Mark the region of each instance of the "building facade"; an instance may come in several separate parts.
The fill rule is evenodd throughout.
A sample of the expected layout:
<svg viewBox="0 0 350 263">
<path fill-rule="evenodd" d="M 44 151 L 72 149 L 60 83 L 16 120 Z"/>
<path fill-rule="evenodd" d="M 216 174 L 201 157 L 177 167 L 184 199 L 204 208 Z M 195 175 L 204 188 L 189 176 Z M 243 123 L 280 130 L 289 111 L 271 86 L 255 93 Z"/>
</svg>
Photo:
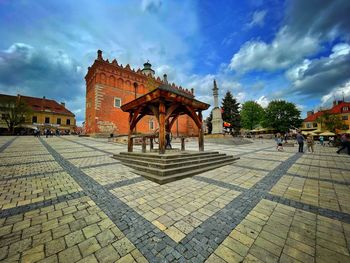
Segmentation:
<svg viewBox="0 0 350 263">
<path fill-rule="evenodd" d="M 71 133 L 75 131 L 76 126 L 76 122 L 75 115 L 65 107 L 65 103 L 59 103 L 54 100 L 44 98 L 39 98 L 20 95 L 14 96 L 0 94 L 0 104 L 9 101 L 13 101 L 20 100 L 24 102 L 30 108 L 30 112 L 23 117 L 25 118 L 24 122 L 16 127 L 17 130 L 24 130 L 28 131 L 32 130 L 37 129 L 43 132 L 46 129 L 54 130 L 58 130 L 62 133 Z M 1 130 L 6 131 L 7 127 L 5 120 L 6 109 L 5 111 L 1 112 L 0 113 L 1 118 L 0 122 L 0 126 Z"/>
<path fill-rule="evenodd" d="M 307 112 L 307 118 L 305 118 L 302 124 L 302 130 L 307 131 L 311 131 L 315 130 L 322 131 L 326 129 L 319 120 L 319 119 L 323 114 L 327 113 L 333 115 L 338 115 L 339 117 L 342 121 L 343 125 L 342 129 L 337 130 L 337 132 L 341 133 L 343 131 L 349 130 L 350 128 L 350 102 L 340 101 L 334 101 L 333 104 L 332 108 L 315 112 L 311 111 Z"/>
<path fill-rule="evenodd" d="M 144 68 L 135 70 L 131 69 L 130 65 L 119 65 L 115 59 L 111 62 L 102 58 L 102 51 L 97 51 L 97 58 L 89 69 L 85 77 L 86 83 L 86 115 L 84 127 L 85 133 L 94 136 L 107 136 L 111 134 L 120 135 L 127 135 L 129 127 L 128 122 L 129 114 L 120 109 L 121 105 L 125 104 L 149 92 L 159 86 L 165 84 L 169 84 L 165 74 L 162 79 L 154 77 L 154 71 L 148 62 L 144 64 Z M 173 136 L 178 136 L 185 135 L 190 136 L 198 133 L 196 126 L 191 118 L 187 116 L 180 116 L 172 128 L 172 132 Z M 137 133 L 153 133 L 157 131 L 158 125 L 156 118 L 153 116 L 145 116 L 137 123 L 136 130 Z M 180 87 L 175 86 L 175 84 L 171 84 L 171 86 L 184 90 Z M 185 90 L 193 95 L 193 91 Z"/>
</svg>

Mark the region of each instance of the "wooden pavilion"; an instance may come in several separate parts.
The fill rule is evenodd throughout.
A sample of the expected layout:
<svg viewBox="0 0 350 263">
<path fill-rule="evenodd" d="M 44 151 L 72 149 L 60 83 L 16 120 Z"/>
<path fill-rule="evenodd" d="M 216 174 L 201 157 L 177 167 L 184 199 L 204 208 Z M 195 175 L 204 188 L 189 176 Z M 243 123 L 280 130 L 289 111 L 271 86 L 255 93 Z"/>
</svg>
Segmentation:
<svg viewBox="0 0 350 263">
<path fill-rule="evenodd" d="M 128 152 L 133 152 L 133 141 L 132 134 L 138 122 L 146 115 L 154 115 L 159 124 L 159 154 L 165 154 L 166 143 L 165 139 L 166 133 L 170 133 L 172 127 L 178 117 L 182 115 L 186 114 L 192 118 L 198 128 L 198 135 L 199 151 L 204 151 L 204 140 L 202 122 L 203 124 L 202 115 L 202 111 L 208 109 L 210 105 L 194 99 L 193 95 L 191 92 L 168 85 L 162 85 L 148 93 L 122 106 L 121 109 L 125 112 L 129 112 L 129 122 L 128 145 Z"/>
</svg>

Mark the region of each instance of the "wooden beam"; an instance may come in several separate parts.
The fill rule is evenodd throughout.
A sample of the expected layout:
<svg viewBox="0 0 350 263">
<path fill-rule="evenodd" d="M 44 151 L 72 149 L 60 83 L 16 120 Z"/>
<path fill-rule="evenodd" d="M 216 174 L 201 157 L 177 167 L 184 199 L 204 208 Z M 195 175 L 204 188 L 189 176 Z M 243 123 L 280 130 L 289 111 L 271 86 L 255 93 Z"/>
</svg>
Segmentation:
<svg viewBox="0 0 350 263">
<path fill-rule="evenodd" d="M 177 115 L 173 117 L 169 124 L 169 130 L 171 130 L 173 125 L 177 119 L 178 119 L 179 115 Z"/>
<path fill-rule="evenodd" d="M 186 105 L 185 107 L 187 111 L 189 116 L 193 119 L 196 124 L 198 128 L 201 128 L 201 122 L 198 117 L 194 110 L 190 107 Z"/>
<path fill-rule="evenodd" d="M 156 118 L 159 123 L 159 108 L 158 108 L 153 105 L 148 105 L 148 107 L 152 112 Z"/>
<path fill-rule="evenodd" d="M 165 107 L 164 102 L 161 101 L 159 104 L 159 152 L 160 154 L 164 154 L 165 152 Z"/>
<path fill-rule="evenodd" d="M 132 129 L 130 124 L 133 117 L 133 113 L 130 112 L 129 115 L 129 125 L 128 140 L 128 152 L 133 152 L 133 138 L 131 137 L 132 133 L 132 130 L 134 129 Z"/>
<path fill-rule="evenodd" d="M 165 119 L 167 121 L 171 115 L 180 105 L 178 104 L 173 104 L 166 110 L 166 114 Z"/>
<path fill-rule="evenodd" d="M 199 151 L 204 151 L 204 137 L 203 132 L 202 117 L 202 113 L 200 110 L 198 113 L 198 118 L 201 124 L 199 128 L 198 129 L 198 137 Z"/>
<path fill-rule="evenodd" d="M 137 108 L 133 113 L 133 115 L 130 121 L 130 125 L 129 123 L 131 129 L 133 130 L 137 123 L 136 121 L 139 114 L 141 110 L 141 107 Z"/>
<path fill-rule="evenodd" d="M 134 128 L 137 124 L 145 115 L 144 113 L 143 113 L 139 115 L 135 121 L 135 122 L 132 128 Z"/>
</svg>

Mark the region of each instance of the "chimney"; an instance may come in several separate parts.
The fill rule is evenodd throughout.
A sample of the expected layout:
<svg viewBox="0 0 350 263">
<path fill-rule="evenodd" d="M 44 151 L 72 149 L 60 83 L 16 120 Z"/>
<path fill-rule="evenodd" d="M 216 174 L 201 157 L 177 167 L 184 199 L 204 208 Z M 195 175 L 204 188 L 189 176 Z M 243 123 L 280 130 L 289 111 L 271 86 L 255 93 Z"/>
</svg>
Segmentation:
<svg viewBox="0 0 350 263">
<path fill-rule="evenodd" d="M 164 74 L 163 77 L 163 82 L 167 84 L 168 84 L 167 75 L 168 74 Z"/>
<path fill-rule="evenodd" d="M 314 113 L 313 109 L 312 111 L 307 111 L 307 117 L 308 117 L 314 114 Z"/>
<path fill-rule="evenodd" d="M 343 101 L 342 100 L 338 100 L 337 103 L 337 105 L 341 104 Z"/>
<path fill-rule="evenodd" d="M 333 102 L 333 106 L 334 108 L 337 104 L 337 101 L 335 99 Z"/>
<path fill-rule="evenodd" d="M 44 97 L 43 95 L 43 99 L 46 99 L 45 95 Z"/>
<path fill-rule="evenodd" d="M 97 52 L 97 60 L 103 60 L 102 53 L 101 49 L 100 51 L 99 49 Z"/>
<path fill-rule="evenodd" d="M 191 92 L 194 96 L 194 88 L 191 88 Z"/>
<path fill-rule="evenodd" d="M 60 104 L 64 107 L 65 107 L 65 102 L 61 102 Z"/>
</svg>

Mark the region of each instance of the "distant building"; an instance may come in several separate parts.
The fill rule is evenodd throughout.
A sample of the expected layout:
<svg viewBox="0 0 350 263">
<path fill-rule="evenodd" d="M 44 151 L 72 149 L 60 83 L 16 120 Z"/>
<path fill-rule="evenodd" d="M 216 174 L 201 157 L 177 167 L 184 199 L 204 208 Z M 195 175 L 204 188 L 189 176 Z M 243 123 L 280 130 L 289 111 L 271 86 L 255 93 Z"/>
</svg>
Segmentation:
<svg viewBox="0 0 350 263">
<path fill-rule="evenodd" d="M 323 125 L 318 121 L 320 116 L 321 116 L 326 113 L 331 114 L 339 115 L 341 120 L 343 121 L 343 125 L 342 129 L 337 132 L 341 132 L 343 130 L 349 130 L 350 128 L 350 102 L 340 101 L 334 101 L 333 104 L 332 108 L 324 110 L 318 111 L 319 112 L 309 111 L 307 112 L 307 116 L 304 120 L 302 124 L 302 128 L 300 128 L 304 131 L 310 131 L 317 130 L 321 131 L 326 129 L 327 128 L 321 126 Z"/>
<path fill-rule="evenodd" d="M 25 116 L 25 122 L 15 129 L 19 132 L 19 130 L 28 132 L 32 132 L 32 130 L 37 129 L 42 131 L 45 129 L 56 130 L 60 130 L 61 133 L 70 133 L 75 130 L 76 124 L 75 115 L 65 107 L 65 103 L 59 103 L 54 100 L 44 98 L 39 98 L 20 95 L 15 96 L 0 94 L 0 104 L 6 101 L 11 100 L 19 100 L 23 101 L 28 105 L 32 112 L 27 116 Z M 6 112 L 0 112 L 0 129 L 2 132 L 7 131 L 7 126 L 5 120 L 4 121 Z"/>
<path fill-rule="evenodd" d="M 86 83 L 86 115 L 84 128 L 85 133 L 94 136 L 105 136 L 111 134 L 123 135 L 128 133 L 129 125 L 129 114 L 120 109 L 121 106 L 141 96 L 162 85 L 167 84 L 188 94 L 189 96 L 194 97 L 193 91 L 187 90 L 168 83 L 167 76 L 165 73 L 162 79 L 154 77 L 154 71 L 151 67 L 150 63 L 146 62 L 143 69 L 134 70 L 128 65 L 125 66 L 119 65 L 115 59 L 111 62 L 102 58 L 102 51 L 97 51 L 97 58 L 89 69 L 85 77 Z M 172 129 L 173 136 L 188 135 L 194 135 L 198 133 L 197 127 L 191 118 L 186 115 L 178 117 Z M 158 125 L 156 118 L 153 116 L 145 116 L 137 123 L 136 130 L 139 133 L 153 133 L 157 131 Z"/>
</svg>

